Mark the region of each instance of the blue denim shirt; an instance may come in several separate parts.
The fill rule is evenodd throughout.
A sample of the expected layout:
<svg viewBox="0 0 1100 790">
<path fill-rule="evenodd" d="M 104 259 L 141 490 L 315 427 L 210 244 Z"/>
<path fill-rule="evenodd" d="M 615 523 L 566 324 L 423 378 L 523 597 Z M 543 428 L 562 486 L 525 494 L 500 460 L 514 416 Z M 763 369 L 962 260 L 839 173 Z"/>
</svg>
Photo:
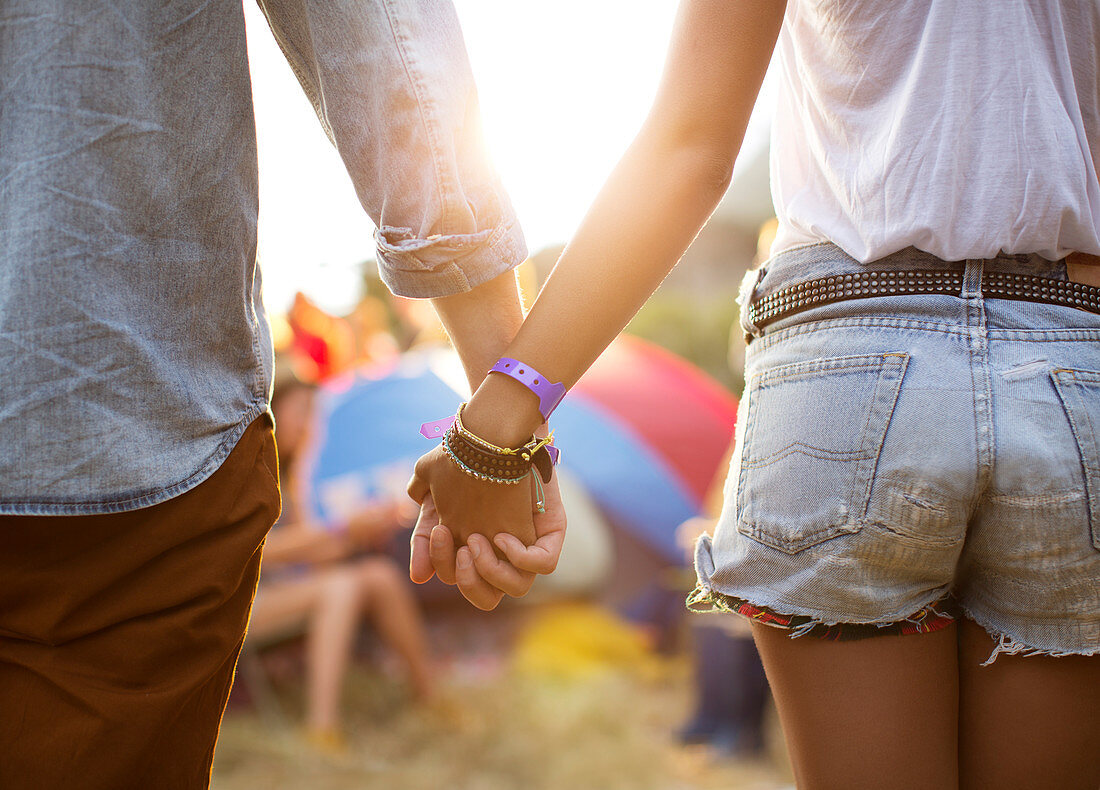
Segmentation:
<svg viewBox="0 0 1100 790">
<path fill-rule="evenodd" d="M 273 357 L 256 264 L 257 175 L 255 134 L 241 0 L 6 0 L 0 4 L 0 514 L 90 514 L 131 510 L 164 501 L 199 484 L 219 466 L 249 423 L 267 410 Z M 376 237 L 381 275 L 396 293 L 420 298 L 469 290 L 520 263 L 527 252 L 511 206 L 483 152 L 475 90 L 454 9 L 445 0 L 260 0 L 273 32 L 348 168 L 363 206 L 379 228 Z"/>
</svg>

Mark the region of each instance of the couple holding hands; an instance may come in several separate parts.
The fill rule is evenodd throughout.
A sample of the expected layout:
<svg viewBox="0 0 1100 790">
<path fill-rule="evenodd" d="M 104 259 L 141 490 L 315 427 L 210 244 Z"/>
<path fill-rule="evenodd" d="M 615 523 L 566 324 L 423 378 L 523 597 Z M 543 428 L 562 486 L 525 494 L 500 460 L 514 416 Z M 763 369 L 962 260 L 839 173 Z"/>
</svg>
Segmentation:
<svg viewBox="0 0 1100 790">
<path fill-rule="evenodd" d="M 260 0 L 269 22 L 376 224 L 380 271 L 394 293 L 431 299 L 462 359 L 474 393 L 455 418 L 424 425 L 442 444 L 419 460 L 408 491 L 422 510 L 412 538 L 411 578 L 439 576 L 484 610 L 553 570 L 566 533 L 546 421 L 555 400 L 579 378 L 673 268 L 723 196 L 759 89 L 774 52 L 781 85 L 773 127 L 771 182 L 779 226 L 771 258 L 743 282 L 741 324 L 749 341 L 735 450 L 717 530 L 696 544 L 699 583 L 688 604 L 750 617 L 801 788 L 1097 788 L 1100 767 L 1100 489 L 1100 5 L 1071 1 L 683 0 L 652 109 L 525 317 L 512 269 L 527 256 L 523 236 L 481 147 L 472 79 L 453 9 L 443 0 Z M 256 149 L 240 3 L 15 1 L 0 7 L 0 404 L 0 647 L 0 787 L 203 787 L 259 570 L 260 545 L 279 508 L 267 401 L 272 359 L 255 263 Z"/>
</svg>

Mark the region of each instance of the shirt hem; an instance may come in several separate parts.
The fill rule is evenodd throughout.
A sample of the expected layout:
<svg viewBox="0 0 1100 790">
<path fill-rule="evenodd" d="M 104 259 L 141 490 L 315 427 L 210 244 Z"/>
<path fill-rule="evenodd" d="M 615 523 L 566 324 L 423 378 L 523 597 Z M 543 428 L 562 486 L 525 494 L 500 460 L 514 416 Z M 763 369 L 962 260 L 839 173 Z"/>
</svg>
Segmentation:
<svg viewBox="0 0 1100 790">
<path fill-rule="evenodd" d="M 0 500 L 0 516 L 81 516 L 113 514 L 138 510 L 165 502 L 189 491 L 208 479 L 225 461 L 251 423 L 261 415 L 271 413 L 265 400 L 253 404 L 237 423 L 224 434 L 216 450 L 204 460 L 198 469 L 183 480 L 166 487 L 139 495 L 107 501 L 21 501 L 15 502 Z"/>
</svg>

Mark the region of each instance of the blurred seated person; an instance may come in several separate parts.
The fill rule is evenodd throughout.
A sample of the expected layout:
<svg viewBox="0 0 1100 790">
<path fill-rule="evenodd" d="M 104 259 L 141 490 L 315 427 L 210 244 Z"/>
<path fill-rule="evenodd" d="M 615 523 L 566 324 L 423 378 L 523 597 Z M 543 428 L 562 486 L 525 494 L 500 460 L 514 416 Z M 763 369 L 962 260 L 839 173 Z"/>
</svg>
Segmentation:
<svg viewBox="0 0 1100 790">
<path fill-rule="evenodd" d="M 342 742 L 340 730 L 340 694 L 360 620 L 370 621 L 384 642 L 397 651 L 405 665 L 414 695 L 422 700 L 432 696 L 431 672 L 422 620 L 404 570 L 388 556 L 363 553 L 385 546 L 396 531 L 410 526 L 409 505 L 402 499 L 366 505 L 337 530 L 321 528 L 297 509 L 294 493 L 295 460 L 305 445 L 313 406 L 314 387 L 292 377 L 277 386 L 272 399 L 283 497 L 282 514 L 265 542 L 261 576 L 249 626 L 249 636 L 260 641 L 302 629 L 306 634 L 307 689 L 306 736 L 319 747 L 338 748 Z"/>
</svg>

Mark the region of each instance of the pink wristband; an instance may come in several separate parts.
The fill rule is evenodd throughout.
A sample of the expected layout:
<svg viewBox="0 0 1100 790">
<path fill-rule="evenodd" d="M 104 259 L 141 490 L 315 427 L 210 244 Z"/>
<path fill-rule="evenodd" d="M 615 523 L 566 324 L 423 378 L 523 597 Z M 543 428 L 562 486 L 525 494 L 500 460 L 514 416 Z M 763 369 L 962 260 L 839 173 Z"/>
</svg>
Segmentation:
<svg viewBox="0 0 1100 790">
<path fill-rule="evenodd" d="M 544 419 L 548 419 L 553 410 L 557 407 L 566 394 L 566 389 L 560 382 L 552 383 L 531 367 L 513 358 L 503 357 L 488 371 L 505 374 L 520 382 L 535 394 L 539 399 L 539 410 Z"/>
</svg>

